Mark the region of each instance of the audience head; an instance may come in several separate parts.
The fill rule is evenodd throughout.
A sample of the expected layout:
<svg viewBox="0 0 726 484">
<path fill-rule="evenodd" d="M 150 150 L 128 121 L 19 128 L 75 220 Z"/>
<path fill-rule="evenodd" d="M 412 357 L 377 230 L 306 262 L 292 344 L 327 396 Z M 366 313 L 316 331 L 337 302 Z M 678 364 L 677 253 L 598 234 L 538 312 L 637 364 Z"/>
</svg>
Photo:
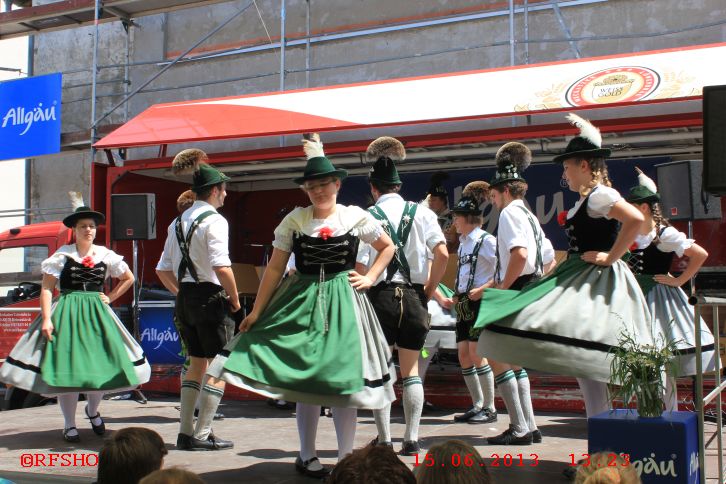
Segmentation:
<svg viewBox="0 0 726 484">
<path fill-rule="evenodd" d="M 327 481 L 328 484 L 347 484 L 351 483 L 362 484 L 416 484 L 416 479 L 411 470 L 401 461 L 390 447 L 381 445 L 369 446 L 356 450 L 338 463 L 334 468 Z"/>
<path fill-rule="evenodd" d="M 138 484 L 206 484 L 199 476 L 192 472 L 183 469 L 175 468 L 170 468 L 168 469 L 161 469 L 153 472 L 142 479 Z"/>
<path fill-rule="evenodd" d="M 435 465 L 426 466 L 425 458 L 419 466 L 416 473 L 417 484 L 488 484 L 493 482 L 489 474 L 484 461 L 476 449 L 469 444 L 460 440 L 451 440 L 432 446 L 427 452 Z M 457 461 L 460 465 L 454 466 Z"/>
<path fill-rule="evenodd" d="M 575 480 L 576 484 L 640 484 L 641 481 L 633 465 L 628 463 L 621 457 L 613 453 L 605 452 L 600 452 L 589 456 L 589 465 L 579 465 Z"/>
<path fill-rule="evenodd" d="M 162 467 L 164 457 L 168 452 L 160 435 L 152 430 L 139 427 L 129 427 L 118 431 L 105 443 L 99 454 L 98 469 L 98 484 L 137 484 L 141 478 Z"/>
</svg>

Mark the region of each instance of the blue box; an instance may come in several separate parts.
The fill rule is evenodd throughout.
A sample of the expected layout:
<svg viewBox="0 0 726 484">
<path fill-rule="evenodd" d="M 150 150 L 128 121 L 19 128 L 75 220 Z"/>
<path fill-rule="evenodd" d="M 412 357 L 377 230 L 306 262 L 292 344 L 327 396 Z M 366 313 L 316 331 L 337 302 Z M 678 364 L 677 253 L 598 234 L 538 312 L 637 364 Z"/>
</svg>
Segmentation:
<svg viewBox="0 0 726 484">
<path fill-rule="evenodd" d="M 173 321 L 174 309 L 174 301 L 147 302 L 143 301 L 139 305 L 139 335 L 140 343 L 150 364 L 182 364 L 186 358 L 180 356 L 181 348 L 181 340 Z"/>
<path fill-rule="evenodd" d="M 664 413 L 662 417 L 652 418 L 640 418 L 636 411 L 619 409 L 602 413 L 588 419 L 588 450 L 591 455 L 603 451 L 630 455 L 630 462 L 640 474 L 643 483 L 698 484 L 700 477 L 698 462 L 699 447 L 697 417 L 696 413 L 675 411 Z"/>
</svg>

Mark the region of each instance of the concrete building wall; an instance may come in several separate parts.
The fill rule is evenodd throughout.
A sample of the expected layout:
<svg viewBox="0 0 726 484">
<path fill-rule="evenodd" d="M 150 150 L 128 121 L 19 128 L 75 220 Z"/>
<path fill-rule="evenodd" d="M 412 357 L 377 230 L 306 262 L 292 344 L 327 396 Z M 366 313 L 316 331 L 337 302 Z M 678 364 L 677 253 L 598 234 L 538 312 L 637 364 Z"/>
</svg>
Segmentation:
<svg viewBox="0 0 726 484">
<path fill-rule="evenodd" d="M 494 14 L 507 2 L 459 0 L 392 1 L 388 0 L 310 0 L 312 35 L 377 27 L 394 22 L 398 25 L 448 16 L 489 12 L 491 17 L 310 44 L 310 87 L 505 66 L 510 65 L 509 16 Z M 582 57 L 587 57 L 719 42 L 726 40 L 726 23 L 704 28 L 693 28 L 726 19 L 726 3 L 721 0 L 608 0 L 568 6 L 571 2 L 561 2 L 561 19 L 574 38 L 589 38 L 574 42 Z M 280 49 L 265 50 L 176 64 L 128 103 L 130 118 L 154 103 L 274 91 L 279 89 Z M 247 0 L 234 1 L 140 18 L 128 36 L 130 62 L 147 64 L 130 68 L 130 89 L 135 89 L 162 68 L 162 63 L 171 60 L 247 5 Z M 87 130 L 90 123 L 90 86 L 91 74 L 93 28 L 86 27 L 35 36 L 35 74 L 64 71 L 63 132 Z M 515 15 L 515 64 L 529 63 L 574 59 L 575 55 L 554 9 L 531 10 L 528 19 L 528 50 L 523 42 L 525 35 L 523 14 Z M 60 206 L 68 203 L 61 193 L 77 186 L 79 179 L 88 184 L 90 157 L 87 151 L 34 160 L 33 167 L 33 206 Z M 253 5 L 199 47 L 206 52 L 265 43 L 269 34 L 274 43 L 280 35 L 280 0 L 259 0 L 260 15 Z M 100 26 L 98 65 L 123 64 L 127 54 L 126 45 L 127 35 L 120 21 Z M 122 67 L 100 69 L 98 93 L 97 118 L 120 100 L 124 89 Z M 305 88 L 305 46 L 287 48 L 285 89 Z M 306 34 L 306 0 L 286 0 L 286 39 L 298 39 Z M 215 142 L 213 151 L 278 145 L 278 138 L 247 141 Z M 104 123 L 122 123 L 125 119 L 123 106 L 106 119 Z M 156 149 L 134 150 L 133 157 L 155 156 Z M 56 173 L 50 188 L 43 180 L 48 173 Z"/>
</svg>

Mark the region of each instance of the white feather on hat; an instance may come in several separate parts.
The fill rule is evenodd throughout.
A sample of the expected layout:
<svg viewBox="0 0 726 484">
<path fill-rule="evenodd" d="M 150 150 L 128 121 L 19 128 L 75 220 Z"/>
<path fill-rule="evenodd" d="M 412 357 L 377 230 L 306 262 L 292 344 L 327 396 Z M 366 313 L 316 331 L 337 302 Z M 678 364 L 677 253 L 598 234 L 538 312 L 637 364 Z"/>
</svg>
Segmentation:
<svg viewBox="0 0 726 484">
<path fill-rule="evenodd" d="M 638 167 L 634 167 L 638 173 L 638 182 L 640 186 L 643 186 L 652 192 L 657 194 L 657 186 L 653 180 L 642 172 Z"/>
<path fill-rule="evenodd" d="M 569 113 L 566 117 L 572 124 L 580 129 L 580 136 L 588 140 L 599 148 L 602 148 L 602 136 L 599 129 L 583 118 L 573 113 Z"/>
<path fill-rule="evenodd" d="M 70 198 L 73 211 L 85 205 L 83 199 L 82 192 L 78 191 L 69 191 L 68 194 Z"/>
<path fill-rule="evenodd" d="M 310 137 L 311 139 L 302 139 L 303 149 L 305 153 L 308 160 L 313 158 L 320 157 L 324 157 L 325 155 L 320 137 L 318 133 L 311 133 Z"/>
</svg>

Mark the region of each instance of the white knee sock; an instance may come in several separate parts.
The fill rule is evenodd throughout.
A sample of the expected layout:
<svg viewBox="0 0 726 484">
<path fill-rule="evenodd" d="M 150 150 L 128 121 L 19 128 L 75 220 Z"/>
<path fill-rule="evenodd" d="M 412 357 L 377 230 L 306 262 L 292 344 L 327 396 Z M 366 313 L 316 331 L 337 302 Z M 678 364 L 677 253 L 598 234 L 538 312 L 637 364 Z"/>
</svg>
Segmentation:
<svg viewBox="0 0 726 484">
<path fill-rule="evenodd" d="M 332 412 L 338 445 L 338 463 L 347 455 L 352 453 L 356 431 L 357 417 L 357 408 L 336 408 L 331 409 Z"/>
<path fill-rule="evenodd" d="M 494 381 L 493 371 L 488 364 L 476 369 L 477 374 L 483 395 L 483 403 L 482 408 L 488 409 L 493 412 L 495 411 L 494 398 L 495 398 Z"/>
<path fill-rule="evenodd" d="M 666 378 L 665 391 L 665 395 L 664 400 L 666 411 L 677 411 L 678 409 L 677 387 L 676 382 L 671 377 Z"/>
<path fill-rule="evenodd" d="M 86 393 L 87 403 L 87 415 L 92 417 L 98 414 L 98 410 L 101 402 L 105 393 L 105 392 L 100 391 L 98 392 L 90 392 Z M 101 418 L 97 418 L 91 419 L 92 424 L 98 426 L 103 422 Z"/>
<path fill-rule="evenodd" d="M 530 381 L 526 372 L 523 368 L 514 372 L 517 383 L 520 403 L 530 432 L 532 432 L 537 429 L 537 427 L 534 415 L 530 389 Z"/>
<path fill-rule="evenodd" d="M 75 416 L 79 395 L 78 393 L 59 394 L 57 399 L 64 418 L 64 429 L 72 427 L 76 427 Z M 76 435 L 72 431 L 70 435 Z"/>
<path fill-rule="evenodd" d="M 180 396 L 180 433 L 190 436 L 194 433 L 194 411 L 198 397 L 199 397 L 201 386 L 197 381 L 191 380 L 186 380 L 182 382 Z"/>
<path fill-rule="evenodd" d="M 378 433 L 378 442 L 391 442 L 390 424 L 391 402 L 381 409 L 373 410 L 373 413 Z"/>
<path fill-rule="evenodd" d="M 515 435 L 519 437 L 526 435 L 529 431 L 519 398 L 518 386 L 513 370 L 508 370 L 495 377 L 495 381 L 506 406 Z"/>
<path fill-rule="evenodd" d="M 416 376 L 412 376 L 403 379 L 403 400 L 404 414 L 406 422 L 406 428 L 404 436 L 404 441 L 418 441 L 418 430 L 422 412 L 424 397 L 423 386 L 420 377 Z"/>
<path fill-rule="evenodd" d="M 484 401 L 482 391 L 475 366 L 471 366 L 470 368 L 462 369 L 462 374 L 466 385 L 472 399 L 473 407 L 479 409 L 483 408 Z"/>
<path fill-rule="evenodd" d="M 300 458 L 305 461 L 317 456 L 316 447 L 316 437 L 321 406 L 300 403 L 296 403 L 296 419 L 300 441 Z"/>
<path fill-rule="evenodd" d="M 607 390 L 607 385 L 606 383 L 584 378 L 576 378 L 583 394 L 586 410 L 586 414 L 588 418 L 610 410 L 610 401 Z"/>
<path fill-rule="evenodd" d="M 224 394 L 224 388 L 219 388 L 207 382 L 202 388 L 199 400 L 199 414 L 194 433 L 194 438 L 201 440 L 206 440 L 209 436 L 211 429 L 214 416 L 217 411 L 218 406 Z M 193 405 L 192 412 L 193 414 Z"/>
</svg>

